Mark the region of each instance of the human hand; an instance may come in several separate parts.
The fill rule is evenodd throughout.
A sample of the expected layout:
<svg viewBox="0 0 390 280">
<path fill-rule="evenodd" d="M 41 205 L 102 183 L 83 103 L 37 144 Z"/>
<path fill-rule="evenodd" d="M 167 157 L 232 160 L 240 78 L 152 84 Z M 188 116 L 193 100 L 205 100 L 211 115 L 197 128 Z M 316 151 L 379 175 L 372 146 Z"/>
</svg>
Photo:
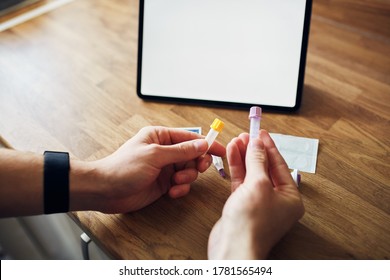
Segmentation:
<svg viewBox="0 0 390 280">
<path fill-rule="evenodd" d="M 90 163 L 97 177 L 93 181 L 98 182 L 96 188 L 99 194 L 87 204 L 85 200 L 78 202 L 87 205 L 93 204 L 89 208 L 109 213 L 121 213 L 133 211 L 144 207 L 152 203 L 164 194 L 168 192 L 171 197 L 176 198 L 186 195 L 190 190 L 190 184 L 196 180 L 199 172 L 204 172 L 211 164 L 211 154 L 225 156 L 225 148 L 215 141 L 207 154 L 208 145 L 201 135 L 183 130 L 163 127 L 147 127 L 142 129 L 115 152 L 106 158 Z M 78 205 L 76 196 L 73 202 Z M 78 206 L 73 207 L 80 210 Z"/>
<path fill-rule="evenodd" d="M 266 258 L 271 249 L 304 214 L 304 207 L 298 189 L 291 176 L 287 165 L 277 149 L 268 132 L 261 130 L 259 139 L 253 139 L 249 144 L 249 135 L 245 132 L 230 142 L 227 147 L 227 155 L 231 176 L 232 193 L 225 205 L 220 219 L 213 228 L 209 238 L 208 253 L 209 259 L 259 259 Z"/>
</svg>

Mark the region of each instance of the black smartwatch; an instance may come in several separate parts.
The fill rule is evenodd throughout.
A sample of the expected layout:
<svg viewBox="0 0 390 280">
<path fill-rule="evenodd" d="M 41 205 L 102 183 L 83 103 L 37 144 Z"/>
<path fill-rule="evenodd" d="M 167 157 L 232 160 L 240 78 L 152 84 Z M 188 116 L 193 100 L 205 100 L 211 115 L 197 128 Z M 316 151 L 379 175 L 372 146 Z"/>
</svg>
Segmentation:
<svg viewBox="0 0 390 280">
<path fill-rule="evenodd" d="M 70 169 L 69 154 L 65 152 L 45 151 L 44 154 L 44 178 L 43 182 L 44 188 L 44 214 L 60 213 L 69 212 L 69 171 Z"/>
</svg>

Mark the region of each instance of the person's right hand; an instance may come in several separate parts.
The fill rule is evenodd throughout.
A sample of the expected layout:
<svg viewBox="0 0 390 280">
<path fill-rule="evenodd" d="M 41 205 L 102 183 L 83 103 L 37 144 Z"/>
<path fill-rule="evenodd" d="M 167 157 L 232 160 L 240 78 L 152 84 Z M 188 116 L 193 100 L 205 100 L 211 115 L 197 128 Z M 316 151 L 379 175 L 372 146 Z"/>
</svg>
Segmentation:
<svg viewBox="0 0 390 280">
<path fill-rule="evenodd" d="M 227 156 L 231 175 L 232 187 L 232 193 L 225 205 L 221 217 L 212 230 L 209 238 L 208 255 L 209 259 L 253 259 L 266 258 L 271 249 L 304 214 L 304 207 L 298 189 L 291 176 L 287 165 L 277 149 L 268 132 L 261 130 L 260 139 L 254 139 L 249 142 L 249 135 L 245 132 L 230 142 L 227 147 Z"/>
</svg>

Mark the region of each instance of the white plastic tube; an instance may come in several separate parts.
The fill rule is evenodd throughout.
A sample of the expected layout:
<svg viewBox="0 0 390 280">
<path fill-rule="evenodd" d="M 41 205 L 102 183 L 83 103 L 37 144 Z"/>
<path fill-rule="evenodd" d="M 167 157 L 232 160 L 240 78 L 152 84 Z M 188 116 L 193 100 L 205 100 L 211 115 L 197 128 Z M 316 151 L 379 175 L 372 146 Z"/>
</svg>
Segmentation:
<svg viewBox="0 0 390 280">
<path fill-rule="evenodd" d="M 212 155 L 212 160 L 215 167 L 219 173 L 224 179 L 226 176 L 224 169 L 223 161 L 221 157 L 216 156 Z"/>
<path fill-rule="evenodd" d="M 249 118 L 250 120 L 250 130 L 249 132 L 250 136 L 250 140 L 259 137 L 260 126 L 262 110 L 260 107 L 256 106 L 250 108 Z"/>
<path fill-rule="evenodd" d="M 299 186 L 301 179 L 301 175 L 298 170 L 299 169 L 294 169 L 291 173 L 291 175 L 294 181 L 298 187 L 299 187 Z"/>
<path fill-rule="evenodd" d="M 210 130 L 205 138 L 205 139 L 208 143 L 208 148 L 210 148 L 212 144 L 215 140 L 218 135 L 222 130 L 224 126 L 224 123 L 220 120 L 216 118 L 210 126 L 211 129 Z"/>
<path fill-rule="evenodd" d="M 205 139 L 208 143 L 208 147 L 210 148 L 212 144 L 215 140 L 219 133 L 215 130 L 214 129 L 210 129 L 210 130 L 207 135 Z"/>
</svg>

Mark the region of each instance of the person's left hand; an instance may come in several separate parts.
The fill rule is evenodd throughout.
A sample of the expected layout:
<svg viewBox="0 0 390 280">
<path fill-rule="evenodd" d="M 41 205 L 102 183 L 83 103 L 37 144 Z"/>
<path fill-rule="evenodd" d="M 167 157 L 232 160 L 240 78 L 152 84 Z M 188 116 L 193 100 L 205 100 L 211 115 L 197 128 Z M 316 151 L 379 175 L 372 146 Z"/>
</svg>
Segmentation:
<svg viewBox="0 0 390 280">
<path fill-rule="evenodd" d="M 186 195 L 190 190 L 190 184 L 197 179 L 198 172 L 205 172 L 212 162 L 211 155 L 224 156 L 226 151 L 222 145 L 216 142 L 212 145 L 207 153 L 208 145 L 201 135 L 180 129 L 161 127 L 145 127 L 110 156 L 94 162 L 94 168 L 101 180 L 94 180 L 101 183 L 99 193 L 104 200 L 93 204 L 98 206 L 98 210 L 107 213 L 121 213 L 133 211 L 144 207 L 152 203 L 164 194 L 168 192 L 171 197 L 176 198 Z"/>
</svg>

